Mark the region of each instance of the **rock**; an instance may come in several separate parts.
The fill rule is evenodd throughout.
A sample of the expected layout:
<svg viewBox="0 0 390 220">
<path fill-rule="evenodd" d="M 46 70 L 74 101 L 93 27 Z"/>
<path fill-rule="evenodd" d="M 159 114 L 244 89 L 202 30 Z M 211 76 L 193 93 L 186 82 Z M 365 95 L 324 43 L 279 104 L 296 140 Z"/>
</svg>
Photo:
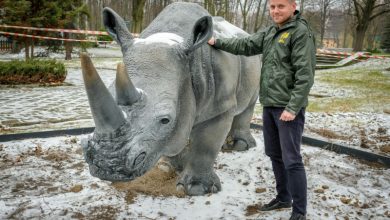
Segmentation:
<svg viewBox="0 0 390 220">
<path fill-rule="evenodd" d="M 258 193 L 262 193 L 266 192 L 266 188 L 256 188 L 255 192 Z"/>
<path fill-rule="evenodd" d="M 351 201 L 351 199 L 346 197 L 342 197 L 341 196 L 340 201 L 345 204 L 349 204 Z"/>
<path fill-rule="evenodd" d="M 386 153 L 390 153 L 390 145 L 384 145 L 386 146 L 381 146 L 380 149 L 380 151 Z"/>
<path fill-rule="evenodd" d="M 76 193 L 80 192 L 83 188 L 83 186 L 81 185 L 76 185 L 74 186 L 68 191 Z"/>
<path fill-rule="evenodd" d="M 253 205 L 251 205 L 247 206 L 246 211 L 246 212 L 245 216 L 249 216 L 259 213 L 259 208 L 260 210 L 261 205 L 257 204 Z"/>
<path fill-rule="evenodd" d="M 319 189 L 315 189 L 314 192 L 317 193 L 324 193 L 324 189 L 320 188 Z"/>
</svg>

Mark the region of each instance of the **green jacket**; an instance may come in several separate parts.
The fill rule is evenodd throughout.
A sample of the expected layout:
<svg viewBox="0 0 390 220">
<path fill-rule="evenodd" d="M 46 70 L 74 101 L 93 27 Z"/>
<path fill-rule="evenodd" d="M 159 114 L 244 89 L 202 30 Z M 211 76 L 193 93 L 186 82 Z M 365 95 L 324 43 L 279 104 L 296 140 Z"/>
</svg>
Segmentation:
<svg viewBox="0 0 390 220">
<path fill-rule="evenodd" d="M 241 38 L 217 39 L 214 45 L 215 48 L 223 50 L 233 54 L 249 56 L 263 54 L 260 84 L 260 103 L 266 107 L 285 107 L 286 110 L 296 115 L 300 109 L 307 106 L 308 102 L 308 95 L 314 81 L 314 75 L 316 60 L 316 53 L 315 40 L 307 21 L 300 17 L 300 13 L 296 11 L 294 16 L 280 28 L 275 25 L 267 28 L 247 37 Z"/>
</svg>

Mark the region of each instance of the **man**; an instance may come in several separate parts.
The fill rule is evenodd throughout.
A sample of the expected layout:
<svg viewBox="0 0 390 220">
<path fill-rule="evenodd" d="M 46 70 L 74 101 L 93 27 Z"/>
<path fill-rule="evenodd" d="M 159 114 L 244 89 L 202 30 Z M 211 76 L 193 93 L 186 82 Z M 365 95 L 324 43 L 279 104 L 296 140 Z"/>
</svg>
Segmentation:
<svg viewBox="0 0 390 220">
<path fill-rule="evenodd" d="M 305 171 L 300 152 L 300 147 L 304 124 L 305 107 L 308 103 L 308 94 L 314 80 L 315 58 L 315 39 L 306 21 L 300 17 L 300 13 L 296 9 L 296 0 L 269 0 L 270 15 L 275 24 L 250 36 L 243 38 L 217 39 L 211 38 L 208 43 L 216 48 L 235 54 L 249 56 L 259 54 L 263 54 L 262 60 L 263 64 L 261 74 L 259 99 L 263 107 L 263 131 L 266 156 L 270 157 L 276 182 L 277 195 L 275 199 L 261 207 L 260 211 L 268 211 L 276 209 L 292 207 L 292 214 L 290 220 L 300 219 L 306 219 L 307 195 L 307 183 Z"/>
</svg>

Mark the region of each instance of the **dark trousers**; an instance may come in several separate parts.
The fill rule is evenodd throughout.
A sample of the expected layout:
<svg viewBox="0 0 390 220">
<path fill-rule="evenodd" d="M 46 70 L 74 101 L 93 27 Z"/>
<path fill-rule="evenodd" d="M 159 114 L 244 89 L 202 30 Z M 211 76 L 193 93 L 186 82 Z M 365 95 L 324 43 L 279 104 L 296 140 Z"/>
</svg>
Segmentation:
<svg viewBox="0 0 390 220">
<path fill-rule="evenodd" d="M 307 184 L 306 175 L 300 151 L 301 142 L 305 118 L 305 109 L 300 110 L 293 121 L 284 122 L 279 119 L 285 108 L 273 107 L 263 107 L 263 130 L 265 149 L 266 155 L 270 157 L 276 181 L 277 199 L 284 202 L 289 202 L 293 201 L 293 211 L 302 214 L 306 214 L 307 200 Z"/>
</svg>

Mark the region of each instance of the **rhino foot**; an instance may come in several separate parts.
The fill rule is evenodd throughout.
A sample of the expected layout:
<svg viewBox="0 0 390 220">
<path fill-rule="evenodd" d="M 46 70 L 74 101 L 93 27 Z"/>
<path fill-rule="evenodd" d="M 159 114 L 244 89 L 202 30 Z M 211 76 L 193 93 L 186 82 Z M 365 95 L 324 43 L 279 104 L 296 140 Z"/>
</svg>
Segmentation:
<svg viewBox="0 0 390 220">
<path fill-rule="evenodd" d="M 245 141 L 241 140 L 236 140 L 235 139 L 234 144 L 229 144 L 227 143 L 222 146 L 222 151 L 226 152 L 233 151 L 245 151 L 249 149 L 249 147 L 247 143 Z"/>
<path fill-rule="evenodd" d="M 221 189 L 221 184 L 218 176 L 213 172 L 210 173 L 205 175 L 199 176 L 192 176 L 187 174 L 183 175 L 182 176 L 179 180 L 176 186 L 178 191 L 184 191 L 187 195 L 194 196 L 198 196 L 210 193 L 216 193 L 220 191 Z"/>
<path fill-rule="evenodd" d="M 256 146 L 256 142 L 251 133 L 249 131 L 247 132 L 238 132 L 234 134 L 232 134 L 230 138 L 233 140 L 229 141 L 225 141 L 227 142 L 222 146 L 222 151 L 245 151 L 251 148 Z"/>
</svg>

